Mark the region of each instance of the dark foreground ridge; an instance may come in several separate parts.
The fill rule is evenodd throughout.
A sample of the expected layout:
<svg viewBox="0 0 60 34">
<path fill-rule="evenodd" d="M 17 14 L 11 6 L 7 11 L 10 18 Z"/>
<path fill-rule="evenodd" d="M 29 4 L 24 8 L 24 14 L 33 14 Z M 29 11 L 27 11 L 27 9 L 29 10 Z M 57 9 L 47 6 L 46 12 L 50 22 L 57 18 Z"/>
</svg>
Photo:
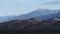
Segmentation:
<svg viewBox="0 0 60 34">
<path fill-rule="evenodd" d="M 60 33 L 59 31 L 60 31 L 60 30 L 1 30 L 0 29 L 0 33 Z"/>
<path fill-rule="evenodd" d="M 11 31 L 11 32 L 14 31 L 21 31 L 19 32 L 28 31 L 26 32 L 30 31 L 32 31 L 36 30 L 34 31 L 39 30 L 37 31 L 42 30 L 42 31 L 45 30 L 60 30 L 60 18 L 53 18 L 46 20 L 42 21 L 44 20 L 37 20 L 33 18 L 25 20 L 19 20 L 17 19 L 6 22 L 2 23 L 0 23 L 0 32 L 2 32 L 4 30 L 8 32 Z"/>
</svg>

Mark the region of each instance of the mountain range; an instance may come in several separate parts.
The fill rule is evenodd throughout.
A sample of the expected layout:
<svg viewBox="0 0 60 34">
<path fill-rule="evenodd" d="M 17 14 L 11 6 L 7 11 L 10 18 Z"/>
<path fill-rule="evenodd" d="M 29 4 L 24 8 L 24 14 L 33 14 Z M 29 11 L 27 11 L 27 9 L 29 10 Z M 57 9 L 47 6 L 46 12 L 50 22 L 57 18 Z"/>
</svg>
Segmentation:
<svg viewBox="0 0 60 34">
<path fill-rule="evenodd" d="M 60 10 L 38 9 L 30 13 L 27 14 L 17 15 L 17 16 L 5 16 L 5 17 L 2 17 L 0 18 L 1 22 L 0 22 L 0 30 L 17 30 L 18 31 L 18 30 L 60 30 Z M 2 20 L 1 20 L 2 19 Z"/>
<path fill-rule="evenodd" d="M 60 18 L 60 10 L 56 10 L 44 9 L 37 9 L 27 14 L 25 14 L 14 16 L 8 16 L 0 17 L 0 22 L 4 22 L 16 19 L 22 20 L 31 19 L 29 18 L 34 18 L 38 20 L 47 20 L 53 18 Z"/>
</svg>

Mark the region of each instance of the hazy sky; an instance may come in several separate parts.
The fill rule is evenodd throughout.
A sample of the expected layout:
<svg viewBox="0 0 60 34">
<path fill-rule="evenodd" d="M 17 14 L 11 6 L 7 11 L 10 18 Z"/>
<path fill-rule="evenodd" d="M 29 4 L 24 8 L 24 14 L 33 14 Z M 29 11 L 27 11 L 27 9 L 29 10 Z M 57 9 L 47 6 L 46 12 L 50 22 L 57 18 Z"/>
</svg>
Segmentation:
<svg viewBox="0 0 60 34">
<path fill-rule="evenodd" d="M 36 9 L 42 8 L 43 10 L 44 8 L 51 9 L 60 9 L 60 1 L 58 0 L 0 0 L 0 16 L 11 15 L 16 15 L 28 13 Z"/>
</svg>

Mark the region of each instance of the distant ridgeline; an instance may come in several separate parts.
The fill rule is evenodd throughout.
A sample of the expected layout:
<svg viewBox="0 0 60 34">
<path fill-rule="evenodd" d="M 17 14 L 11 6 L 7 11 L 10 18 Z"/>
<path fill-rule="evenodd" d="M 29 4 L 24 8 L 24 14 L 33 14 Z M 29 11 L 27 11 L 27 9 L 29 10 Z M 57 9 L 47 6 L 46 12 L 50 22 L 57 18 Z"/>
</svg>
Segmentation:
<svg viewBox="0 0 60 34">
<path fill-rule="evenodd" d="M 56 10 L 44 9 L 37 9 L 27 14 L 25 14 L 14 16 L 8 16 L 0 17 L 0 22 L 4 22 L 16 19 L 22 20 L 31 19 L 29 18 L 34 18 L 38 20 L 47 20 L 53 18 L 60 18 L 60 10 Z"/>
</svg>

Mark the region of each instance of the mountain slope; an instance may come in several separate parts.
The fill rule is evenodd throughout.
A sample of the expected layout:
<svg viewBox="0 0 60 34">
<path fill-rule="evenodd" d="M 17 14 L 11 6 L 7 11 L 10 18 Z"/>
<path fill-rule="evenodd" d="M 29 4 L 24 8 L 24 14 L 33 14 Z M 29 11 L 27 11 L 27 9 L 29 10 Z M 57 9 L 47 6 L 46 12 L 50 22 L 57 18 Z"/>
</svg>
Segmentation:
<svg viewBox="0 0 60 34">
<path fill-rule="evenodd" d="M 5 16 L 1 17 L 0 15 L 0 22 L 5 22 L 13 19 L 15 16 Z"/>
<path fill-rule="evenodd" d="M 45 29 L 49 30 L 52 29 L 52 30 L 56 29 L 54 30 L 60 30 L 60 19 L 58 18 L 52 18 L 47 20 L 41 21 L 40 19 L 40 21 L 33 18 L 26 20 L 19 20 L 17 19 L 9 21 L 4 23 L 0 23 L 0 30 L 5 30 L 3 29 L 8 30 L 6 29 L 11 30 L 45 30 L 43 29 L 47 30 Z"/>
<path fill-rule="evenodd" d="M 54 17 L 60 18 L 60 10 L 55 10 L 43 9 L 38 9 L 30 13 L 26 14 L 22 16 L 23 15 L 19 16 L 16 16 L 18 20 L 19 19 L 23 20 L 33 18 L 41 20 L 47 20 L 51 18 L 56 18 Z"/>
</svg>

